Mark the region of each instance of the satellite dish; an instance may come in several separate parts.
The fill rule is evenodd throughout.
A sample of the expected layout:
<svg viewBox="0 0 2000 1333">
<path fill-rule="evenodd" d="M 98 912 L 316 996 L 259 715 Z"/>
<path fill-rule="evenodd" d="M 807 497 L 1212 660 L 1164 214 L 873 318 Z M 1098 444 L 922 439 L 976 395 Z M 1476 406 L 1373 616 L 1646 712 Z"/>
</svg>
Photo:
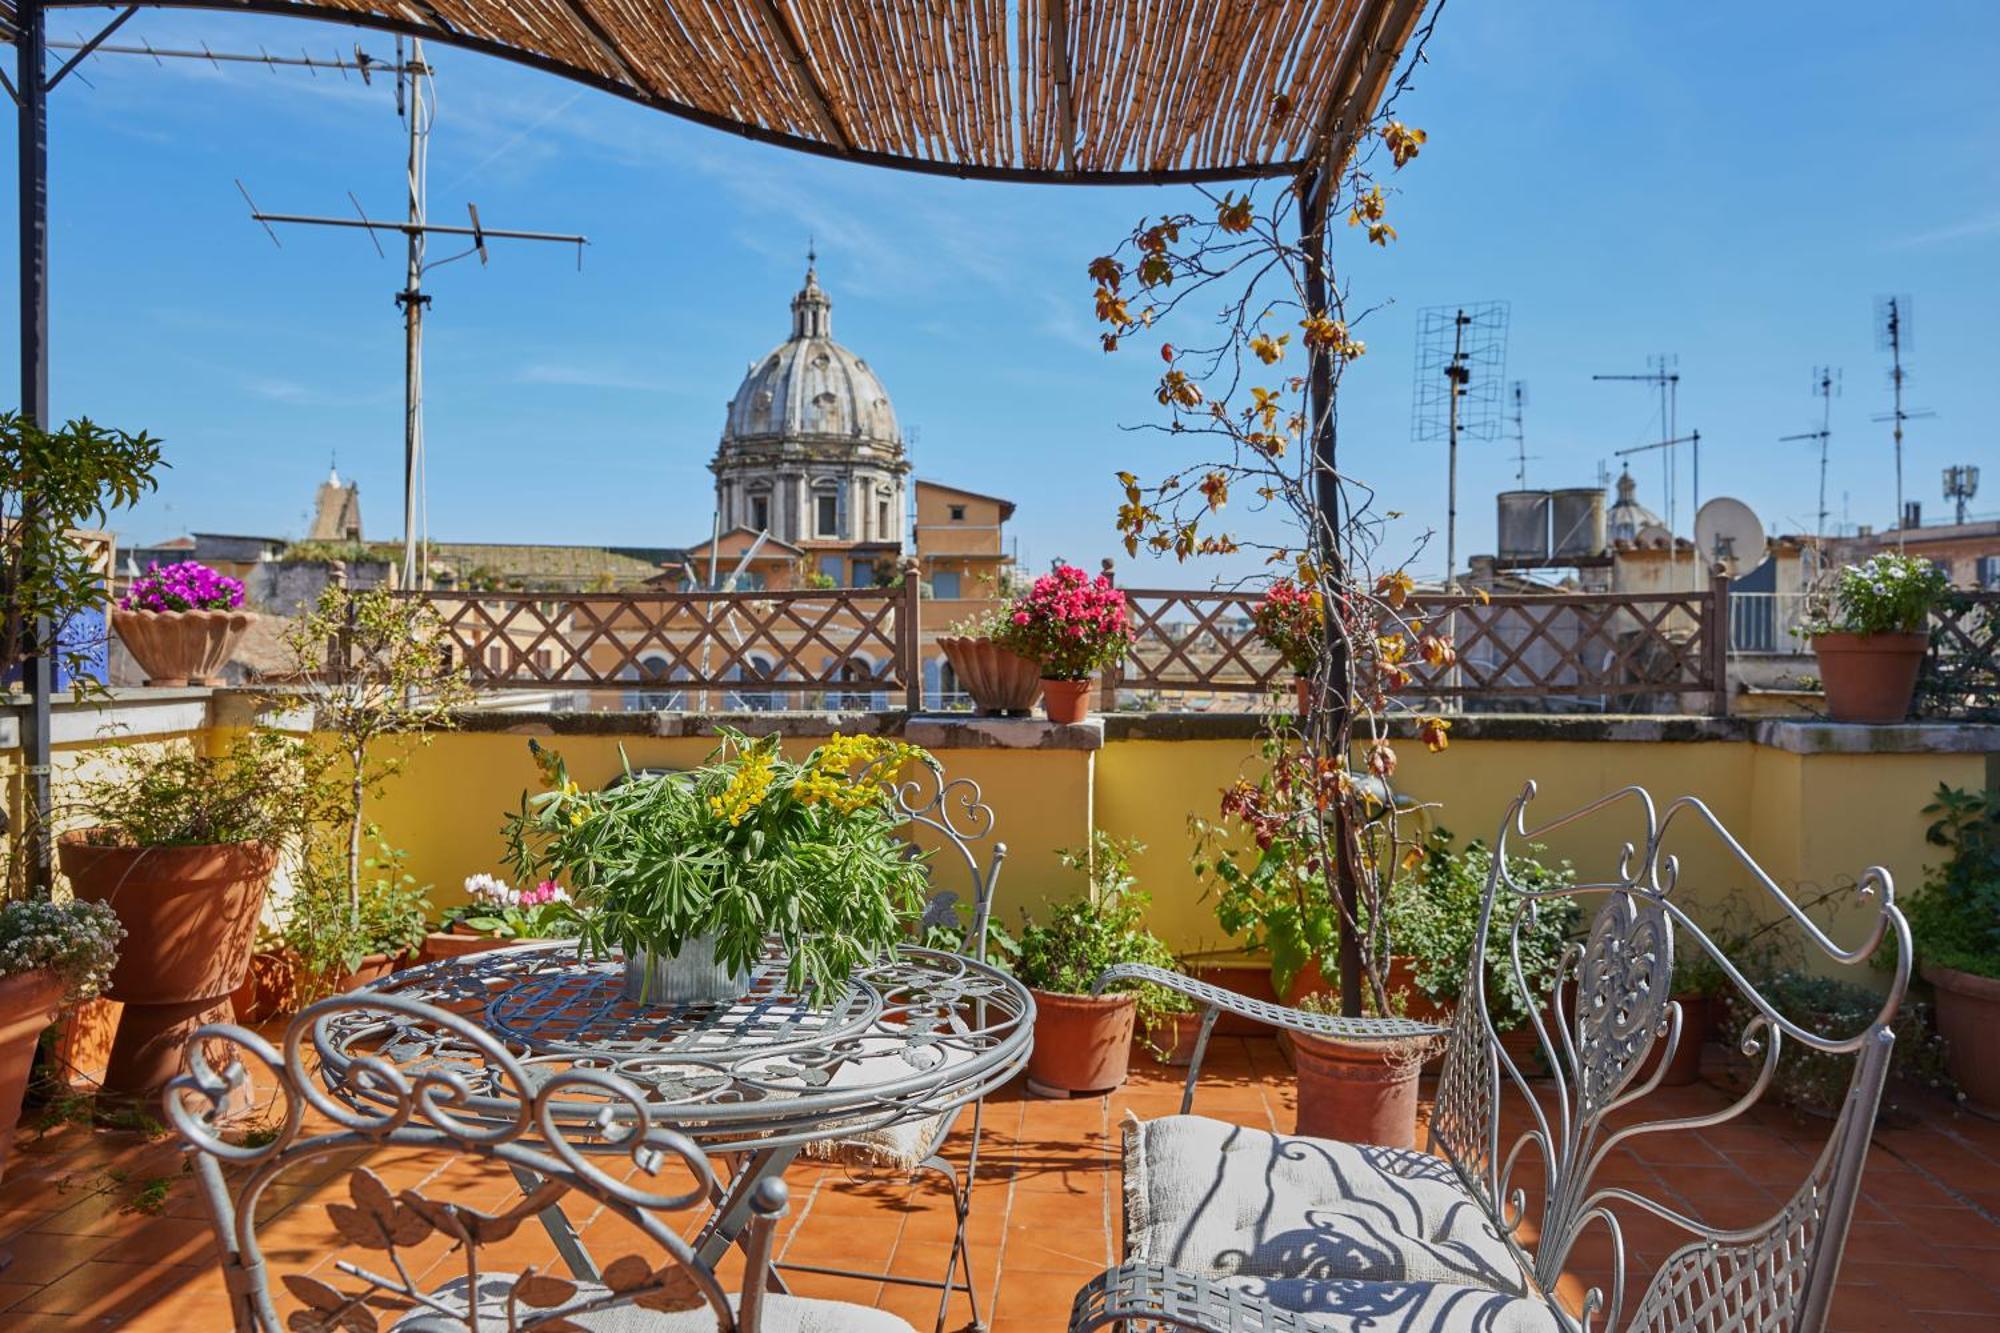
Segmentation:
<svg viewBox="0 0 2000 1333">
<path fill-rule="evenodd" d="M 1701 557 L 1713 563 L 1724 565 L 1731 574 L 1755 567 L 1765 559 L 1766 538 L 1762 524 L 1751 509 L 1741 501 L 1727 497 L 1718 497 L 1703 504 L 1696 517 L 1695 528 L 1696 548 Z"/>
</svg>

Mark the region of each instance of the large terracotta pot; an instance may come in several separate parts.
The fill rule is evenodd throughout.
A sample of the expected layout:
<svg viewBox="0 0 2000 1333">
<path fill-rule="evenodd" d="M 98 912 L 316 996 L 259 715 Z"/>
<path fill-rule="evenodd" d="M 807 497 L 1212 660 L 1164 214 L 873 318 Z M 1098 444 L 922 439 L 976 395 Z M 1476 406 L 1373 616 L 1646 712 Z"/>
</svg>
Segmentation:
<svg viewBox="0 0 2000 1333">
<path fill-rule="evenodd" d="M 222 671 L 255 618 L 250 612 L 211 610 L 168 612 L 116 609 L 112 613 L 114 629 L 153 686 L 220 685 Z"/>
<path fill-rule="evenodd" d="M 1928 643 L 1927 633 L 1860 635 L 1839 633 L 1815 635 L 1812 640 L 1829 712 L 1835 722 L 1893 723 L 1905 720 Z"/>
<path fill-rule="evenodd" d="M 961 685 L 971 694 L 977 712 L 986 715 L 1028 715 L 1042 693 L 1039 665 L 985 637 L 943 637 L 937 641 Z"/>
<path fill-rule="evenodd" d="M 265 892 L 276 860 L 274 851 L 255 843 L 178 847 L 107 847 L 90 845 L 85 832 L 64 834 L 58 845 L 62 868 L 78 898 L 107 902 L 118 915 L 127 936 L 106 994 L 124 1005 L 103 1085 L 114 1096 L 153 1098 L 178 1071 L 187 1039 L 201 1024 L 231 1019 L 230 995 L 245 979 Z"/>
<path fill-rule="evenodd" d="M 62 978 L 52 970 L 40 969 L 0 977 L 0 1174 L 4 1173 L 18 1122 L 39 1036 L 56 1017 L 64 988 Z"/>
<path fill-rule="evenodd" d="M 1036 1005 L 1034 1037 L 1027 1070 L 1028 1090 L 1040 1096 L 1060 1097 L 1109 1091 L 1123 1085 L 1128 1075 L 1137 997 L 1128 993 L 1093 997 L 1036 990 L 1032 990 Z"/>
<path fill-rule="evenodd" d="M 1301 1033 L 1291 1033 L 1298 1085 L 1297 1134 L 1395 1148 L 1411 1148 L 1415 1145 L 1418 1084 L 1423 1060 L 1401 1043 L 1343 1042 Z"/>
<path fill-rule="evenodd" d="M 1089 715 L 1089 697 L 1092 684 L 1090 680 L 1062 680 L 1042 677 L 1040 683 L 1043 694 L 1043 707 L 1045 715 L 1051 722 L 1066 724 L 1081 723 Z"/>
<path fill-rule="evenodd" d="M 1940 967 L 1924 967 L 1921 974 L 1935 989 L 1935 1017 L 1938 1030 L 1947 1045 L 1947 1063 L 1950 1073 L 1969 1100 L 1989 1109 L 2000 1110 L 2000 980 Z"/>
</svg>

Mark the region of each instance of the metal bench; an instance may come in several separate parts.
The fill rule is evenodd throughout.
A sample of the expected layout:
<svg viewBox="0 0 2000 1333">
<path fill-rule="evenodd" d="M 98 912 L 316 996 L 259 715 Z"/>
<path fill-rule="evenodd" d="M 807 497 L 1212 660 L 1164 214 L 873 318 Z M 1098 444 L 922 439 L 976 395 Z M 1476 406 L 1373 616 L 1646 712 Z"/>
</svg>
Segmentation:
<svg viewBox="0 0 2000 1333">
<path fill-rule="evenodd" d="M 1478 940 L 1450 1025 L 1429 1128 L 1429 1154 L 1251 1131 L 1190 1115 L 1207 1036 L 1219 1011 L 1331 1036 L 1374 1040 L 1407 1035 L 1404 1020 L 1332 1019 L 1258 1002 L 1157 968 L 1114 967 L 1098 981 L 1149 980 L 1194 998 L 1205 1016 L 1180 1115 L 1127 1126 L 1125 1168 L 1126 1262 L 1093 1279 L 1075 1299 L 1071 1333 L 1105 1328 L 1368 1333 L 1538 1333 L 1587 1329 L 1820 1331 L 1824 1329 L 1894 1040 L 1891 1024 L 1909 982 L 1910 939 L 1886 870 L 1870 867 L 1853 887 L 1865 938 L 1844 949 L 1803 912 L 1698 799 L 1682 798 L 1661 810 L 1644 790 L 1630 787 L 1534 829 L 1527 825 L 1532 782 L 1510 808 L 1495 845 Z M 1606 1160 L 1639 1136 L 1706 1130 L 1737 1118 L 1762 1098 L 1791 1042 L 1854 1061 L 1848 1091 L 1825 1144 L 1773 1213 L 1752 1225 L 1725 1226 L 1646 1196 Z M 1799 933 L 1820 970 L 1867 975 L 1874 954 L 1893 938 L 1894 963 L 1881 1009 L 1861 1032 L 1823 1036 L 1775 1009 L 1681 906 L 1676 858 L 1662 849 L 1673 832 L 1718 840 L 1746 881 Z M 1653 1097 L 1683 1033 L 1680 1006 L 1671 996 L 1676 948 L 1707 954 L 1750 1016 L 1740 1043 L 1751 1077 L 1727 1105 L 1704 1114 Z M 1518 932 L 1543 899 L 1582 899 L 1589 932 L 1568 948 L 1550 994 L 1528 1005 L 1545 1075 L 1534 1079 L 1500 1042 L 1488 1013 L 1488 983 L 1526 995 Z M 1585 819 L 1636 815 L 1639 825 L 1609 880 L 1552 890 L 1524 888 L 1509 875 L 1509 849 Z M 1572 1311 L 1555 1293 L 1580 1244 L 1610 1272 Z M 1631 1238 L 1643 1230 L 1658 1262 L 1642 1272 Z M 1507 956 L 1487 957 L 1492 922 Z"/>
</svg>

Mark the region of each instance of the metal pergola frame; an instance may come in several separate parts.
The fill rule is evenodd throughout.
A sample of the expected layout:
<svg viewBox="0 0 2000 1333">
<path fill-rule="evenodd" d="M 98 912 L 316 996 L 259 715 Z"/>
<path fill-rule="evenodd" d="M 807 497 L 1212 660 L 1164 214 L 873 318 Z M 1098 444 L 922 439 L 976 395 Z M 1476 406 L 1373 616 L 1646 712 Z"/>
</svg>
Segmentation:
<svg viewBox="0 0 2000 1333">
<path fill-rule="evenodd" d="M 1268 162 L 1215 167 L 1114 170 L 1074 169 L 1075 116 L 1070 101 L 1067 53 L 1055 79 L 1065 169 L 1001 166 L 892 153 L 853 146 L 844 132 L 828 142 L 716 114 L 527 50 L 459 31 L 421 0 L 404 7 L 429 22 L 303 0 L 144 0 L 147 8 L 304 18 L 407 35 L 470 50 L 561 77 L 697 124 L 832 160 L 960 179 L 1063 185 L 1196 185 L 1237 180 L 1293 178 L 1300 184 L 1300 237 L 1308 251 L 1308 298 L 1323 306 L 1328 292 L 1323 256 L 1327 205 L 1338 173 L 1372 116 L 1430 0 L 1355 0 L 1349 19 L 1353 36 L 1342 51 L 1306 154 Z M 48 425 L 48 92 L 142 6 L 126 5 L 55 74 L 46 74 L 48 12 L 57 9 L 108 8 L 101 0 L 10 0 L 17 78 L 8 91 L 18 106 L 20 413 L 33 424 Z M 24 737 L 30 796 L 37 822 L 34 863 L 36 882 L 46 884 L 51 866 L 45 822 L 50 811 L 52 656 L 39 652 L 23 665 L 30 704 Z M 1321 502 L 1328 514 L 1337 514 L 1340 497 L 1330 405 L 1332 378 L 1326 356 L 1317 355 L 1309 369 L 1308 388 Z M 1332 707 L 1344 709 L 1346 660 L 1329 617 L 1330 648 L 1336 660 Z M 568 6 L 616 65 L 626 65 L 583 6 Z M 1060 41 L 1067 10 L 1064 0 L 1056 0 L 1051 15 Z M 822 120 L 841 130 L 815 85 Z M 54 633 L 46 623 L 37 627 L 37 644 L 45 647 Z M 1333 568 L 1341 562 L 1338 550 L 1326 552 Z"/>
</svg>

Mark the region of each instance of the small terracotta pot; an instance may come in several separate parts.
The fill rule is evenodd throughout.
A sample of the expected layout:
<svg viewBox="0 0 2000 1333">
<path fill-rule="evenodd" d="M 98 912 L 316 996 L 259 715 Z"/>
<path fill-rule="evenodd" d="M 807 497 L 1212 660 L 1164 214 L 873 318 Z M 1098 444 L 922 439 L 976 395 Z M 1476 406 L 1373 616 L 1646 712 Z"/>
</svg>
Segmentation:
<svg viewBox="0 0 2000 1333">
<path fill-rule="evenodd" d="M 167 612 L 115 609 L 112 614 L 114 629 L 153 686 L 220 685 L 221 672 L 255 618 L 250 612 L 211 610 Z"/>
<path fill-rule="evenodd" d="M 237 1022 L 247 1024 L 261 1023 L 293 1011 L 298 983 L 298 962 L 290 950 L 281 950 L 253 952 L 243 983 L 232 993 L 231 1000 Z"/>
<path fill-rule="evenodd" d="M 375 982 L 408 965 L 409 958 L 407 954 L 390 955 L 377 953 L 366 956 L 354 971 L 334 977 L 331 983 L 332 993 L 344 993 Z"/>
<path fill-rule="evenodd" d="M 52 970 L 39 969 L 0 978 L 0 1174 L 4 1174 L 18 1122 L 39 1036 L 55 1019 L 64 990 L 62 978 Z"/>
<path fill-rule="evenodd" d="M 1661 1079 L 1661 1085 L 1675 1087 L 1692 1085 L 1699 1080 L 1703 1047 L 1712 1034 L 1714 1023 L 1714 1006 L 1708 996 L 1697 992 L 1675 993 L 1671 998 L 1680 1004 L 1681 1016 L 1680 1041 Z M 1639 1084 L 1650 1078 L 1665 1048 L 1665 1039 L 1659 1037 L 1640 1065 L 1633 1082 Z"/>
<path fill-rule="evenodd" d="M 1862 723 L 1897 723 L 1906 719 L 1928 642 L 1928 633 L 1859 635 L 1839 633 L 1815 635 L 1812 640 L 1830 716 L 1836 721 Z"/>
<path fill-rule="evenodd" d="M 1935 1023 L 1947 1045 L 1947 1068 L 1969 1100 L 1988 1109 L 2000 1109 L 2000 980 L 1940 967 L 1924 967 L 1921 974 L 1935 988 Z"/>
<path fill-rule="evenodd" d="M 1131 994 L 1111 994 L 1097 997 L 1032 990 L 1036 1005 L 1034 1038 L 1027 1069 L 1028 1089 L 1039 1096 L 1061 1097 L 1110 1091 L 1124 1084 L 1128 1076 L 1137 997 Z"/>
<path fill-rule="evenodd" d="M 1309 677 L 1300 676 L 1295 678 L 1296 712 L 1297 718 L 1302 720 L 1311 716 L 1313 704 L 1313 682 Z"/>
<path fill-rule="evenodd" d="M 107 994 L 124 1005 L 103 1085 L 112 1096 L 152 1099 L 179 1070 L 186 1042 L 198 1026 L 231 1018 L 230 996 L 244 981 L 267 885 L 277 859 L 274 851 L 257 843 L 162 847 L 94 846 L 87 831 L 64 834 L 59 843 L 60 863 L 78 898 L 109 903 L 127 932 Z"/>
<path fill-rule="evenodd" d="M 519 939 L 484 934 L 454 925 L 449 930 L 428 932 L 418 956 L 418 963 L 425 964 L 449 958 L 454 958 L 525 943 Z"/>
<path fill-rule="evenodd" d="M 1025 715 L 1031 712 L 1043 692 L 1038 664 L 984 637 L 942 637 L 937 642 L 963 688 L 973 697 L 976 711 L 985 715 Z"/>
<path fill-rule="evenodd" d="M 1203 1020 L 1202 1012 L 1169 1014 L 1159 1029 L 1149 1030 L 1148 1041 L 1156 1049 L 1150 1052 L 1164 1064 L 1172 1067 L 1183 1068 L 1191 1063 Z M 1217 1030 L 1211 1033 L 1211 1042 L 1219 1031 L 1219 1022 Z"/>
<path fill-rule="evenodd" d="M 1422 1064 L 1394 1043 L 1342 1042 L 1302 1033 L 1291 1033 L 1298 1084 L 1297 1134 L 1393 1148 L 1411 1148 L 1415 1145 L 1418 1083 Z"/>
<path fill-rule="evenodd" d="M 1089 680 L 1062 680 L 1041 677 L 1040 684 L 1043 694 L 1043 707 L 1045 715 L 1051 722 L 1066 724 L 1081 723 L 1089 715 L 1089 695 L 1093 683 Z"/>
<path fill-rule="evenodd" d="M 1277 1004 L 1281 1001 L 1274 987 L 1268 965 L 1260 963 L 1212 964 L 1193 968 L 1192 973 L 1196 978 L 1251 998 Z M 1269 1037 L 1272 1029 L 1256 1020 L 1237 1016 L 1226 1011 L 1219 1014 L 1213 1033 L 1214 1037 Z"/>
</svg>

